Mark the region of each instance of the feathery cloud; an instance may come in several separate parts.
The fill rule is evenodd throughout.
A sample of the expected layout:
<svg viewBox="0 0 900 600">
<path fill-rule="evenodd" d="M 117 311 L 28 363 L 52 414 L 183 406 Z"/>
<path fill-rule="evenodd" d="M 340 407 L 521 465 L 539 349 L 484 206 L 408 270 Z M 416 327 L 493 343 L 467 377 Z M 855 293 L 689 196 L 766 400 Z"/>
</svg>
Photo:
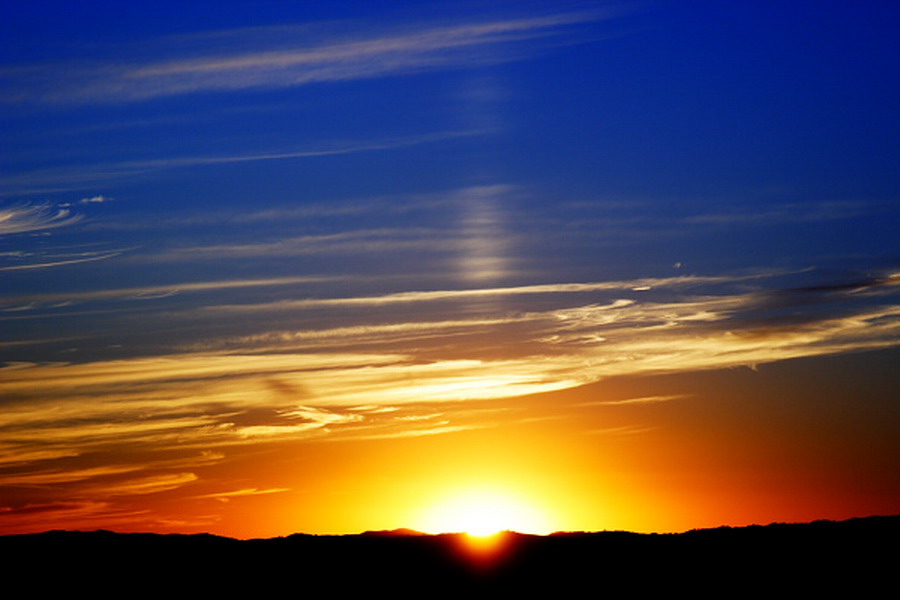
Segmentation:
<svg viewBox="0 0 900 600">
<path fill-rule="evenodd" d="M 483 135 L 485 131 L 473 130 L 449 130 L 406 136 L 366 140 L 338 141 L 278 152 L 223 155 L 201 155 L 124 161 L 68 167 L 56 167 L 22 172 L 0 178 L 0 196 L 23 196 L 82 189 L 85 185 L 111 181 L 169 169 L 225 164 L 335 156 L 367 152 L 384 151 L 461 138 Z M 68 211 L 60 210 L 60 218 L 68 216 Z M 0 219 L 0 233 L 3 233 L 2 223 Z"/>
<path fill-rule="evenodd" d="M 73 69 L 70 65 L 50 65 L 7 70 L 8 81 L 0 101 L 17 102 L 82 103 L 139 101 L 157 97 L 215 91 L 293 87 L 317 83 L 364 79 L 448 68 L 490 60 L 512 60 L 521 56 L 514 49 L 525 42 L 539 40 L 546 44 L 551 37 L 574 25 L 601 19 L 607 14 L 595 12 L 575 12 L 449 25 L 421 24 L 415 28 L 322 39 L 308 28 L 255 28 L 172 39 L 169 44 L 181 46 L 186 55 L 162 60 L 112 60 L 92 68 Z"/>
<path fill-rule="evenodd" d="M 16 431 L 24 452 L 38 447 L 63 453 L 133 440 L 193 447 L 247 443 L 251 440 L 318 436 L 375 425 L 375 413 L 357 407 L 393 407 L 504 398 L 567 388 L 618 375 L 749 366 L 787 359 L 892 347 L 900 337 L 900 310 L 895 303 L 900 278 L 895 274 L 852 285 L 814 286 L 806 293 L 830 296 L 830 305 L 813 304 L 811 313 L 783 315 L 769 302 L 773 292 L 747 291 L 666 298 L 620 299 L 605 303 L 571 303 L 578 293 L 626 291 L 647 280 L 389 295 L 375 300 L 375 304 L 405 304 L 478 294 L 553 294 L 569 305 L 514 313 L 487 319 L 412 321 L 297 331 L 277 331 L 212 342 L 207 350 L 163 356 L 66 364 L 17 364 L 3 369 L 0 390 L 10 401 L 0 420 L 0 431 Z M 653 280 L 651 287 L 705 286 L 743 281 L 738 277 Z M 371 298 L 342 298 L 344 305 L 368 308 Z M 476 337 L 448 346 L 446 333 Z"/>
<path fill-rule="evenodd" d="M 0 307 L 7 303 L 14 304 L 28 301 L 28 308 L 33 309 L 40 305 L 67 303 L 122 299 L 131 300 L 142 300 L 169 297 L 176 294 L 183 293 L 220 291 L 232 289 L 285 286 L 326 281 L 334 279 L 330 277 L 300 276 L 274 278 L 227 280 L 200 282 L 191 282 L 163 285 L 61 293 L 39 293 L 26 295 L 0 296 Z M 12 308 L 0 308 L 0 310 L 15 310 Z M 0 270 L 11 270 L 11 268 L 0 268 Z"/>
<path fill-rule="evenodd" d="M 81 215 L 74 214 L 66 208 L 60 208 L 47 204 L 21 204 L 23 205 L 0 207 L 0 235 L 6 235 L 43 230 L 67 226 L 76 223 L 82 219 Z"/>
</svg>

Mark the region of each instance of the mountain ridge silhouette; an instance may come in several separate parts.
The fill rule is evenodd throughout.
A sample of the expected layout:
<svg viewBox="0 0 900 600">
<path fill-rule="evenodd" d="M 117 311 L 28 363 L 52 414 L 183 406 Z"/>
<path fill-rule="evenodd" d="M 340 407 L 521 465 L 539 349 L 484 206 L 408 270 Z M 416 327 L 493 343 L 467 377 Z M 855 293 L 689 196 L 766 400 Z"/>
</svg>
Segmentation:
<svg viewBox="0 0 900 600">
<path fill-rule="evenodd" d="M 438 589 L 522 591 L 595 589 L 668 592 L 680 588 L 726 594 L 738 589 L 800 593 L 843 590 L 857 595 L 895 583 L 896 545 L 900 531 L 900 515 L 848 519 L 688 530 L 681 533 L 637 533 L 625 531 L 561 532 L 543 536 L 508 531 L 497 535 L 491 545 L 478 547 L 463 533 L 427 534 L 408 529 L 387 530 L 335 535 L 293 534 L 282 537 L 243 540 L 210 534 L 117 533 L 109 530 L 44 532 L 0 536 L 0 551 L 7 573 L 18 575 L 37 565 L 55 576 L 44 585 L 66 584 L 65 591 L 79 586 L 94 592 L 109 577 L 163 592 L 169 589 L 188 589 L 198 593 L 241 590 L 256 593 L 293 577 L 328 581 L 345 591 L 364 592 L 389 589 L 396 595 Z"/>
</svg>

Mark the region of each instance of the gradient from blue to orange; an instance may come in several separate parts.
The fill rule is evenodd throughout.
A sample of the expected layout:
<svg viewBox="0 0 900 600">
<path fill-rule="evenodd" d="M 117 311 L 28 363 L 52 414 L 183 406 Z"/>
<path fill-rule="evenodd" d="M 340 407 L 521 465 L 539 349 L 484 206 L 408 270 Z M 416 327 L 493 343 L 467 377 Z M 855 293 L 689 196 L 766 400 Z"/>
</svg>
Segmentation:
<svg viewBox="0 0 900 600">
<path fill-rule="evenodd" d="M 399 528 L 547 531 L 617 529 L 655 531 L 900 513 L 898 370 L 900 87 L 900 9 L 888 2 L 669 2 L 629 5 L 595 2 L 370 3 L 366 2 L 159 2 L 151 4 L 83 2 L 5 3 L 0 10 L 0 125 L 4 142 L 0 176 L 0 533 L 69 529 L 211 532 L 241 537 Z"/>
</svg>

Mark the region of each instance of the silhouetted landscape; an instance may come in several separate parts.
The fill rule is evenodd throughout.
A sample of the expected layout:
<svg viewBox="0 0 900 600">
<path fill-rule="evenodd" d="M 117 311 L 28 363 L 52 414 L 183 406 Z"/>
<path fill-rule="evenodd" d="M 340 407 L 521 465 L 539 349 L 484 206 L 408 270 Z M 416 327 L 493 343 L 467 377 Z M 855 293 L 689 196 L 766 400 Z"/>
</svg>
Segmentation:
<svg viewBox="0 0 900 600">
<path fill-rule="evenodd" d="M 386 589 L 399 596 L 447 589 L 580 590 L 591 594 L 626 589 L 641 591 L 689 590 L 696 592 L 751 590 L 784 593 L 831 589 L 876 590 L 895 583 L 896 543 L 900 529 L 900 515 L 835 521 L 695 530 L 674 534 L 644 534 L 616 531 L 592 532 L 564 532 L 543 536 L 505 532 L 495 537 L 493 548 L 481 547 L 465 534 L 428 535 L 409 530 L 367 532 L 356 535 L 295 535 L 265 539 L 239 540 L 206 534 L 190 535 L 60 531 L 0 537 L 0 548 L 7 572 L 14 578 L 28 572 L 39 587 L 95 591 L 117 588 L 181 591 L 251 591 L 258 594 L 292 591 L 300 595 Z"/>
</svg>

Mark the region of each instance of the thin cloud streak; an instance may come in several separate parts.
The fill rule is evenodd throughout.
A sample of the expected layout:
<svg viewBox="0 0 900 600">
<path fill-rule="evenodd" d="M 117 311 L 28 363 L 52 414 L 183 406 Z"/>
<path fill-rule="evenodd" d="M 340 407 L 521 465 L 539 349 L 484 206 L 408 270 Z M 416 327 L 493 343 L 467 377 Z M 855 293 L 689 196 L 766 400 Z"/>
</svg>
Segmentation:
<svg viewBox="0 0 900 600">
<path fill-rule="evenodd" d="M 376 140 L 340 142 L 283 152 L 242 154 L 223 156 L 195 156 L 123 161 L 113 163 L 54 168 L 21 173 L 0 179 L 0 196 L 23 196 L 76 189 L 82 189 L 85 185 L 142 175 L 168 169 L 278 160 L 285 160 L 344 155 L 366 152 L 386 151 L 449 140 L 482 135 L 488 132 L 481 130 L 454 130 Z M 41 224 L 41 228 L 69 224 L 62 219 L 70 214 L 62 209 L 55 220 L 62 221 L 57 225 L 49 225 L 54 221 L 43 215 L 43 220 L 31 219 Z M 17 221 L 12 221 L 14 226 L 17 222 L 28 222 L 28 214 L 19 209 L 19 213 L 15 214 Z M 0 211 L 0 233 L 4 233 L 3 228 L 4 213 Z"/>
<path fill-rule="evenodd" d="M 649 278 L 625 281 L 576 283 L 544 284 L 512 287 L 484 288 L 401 292 L 377 296 L 291 300 L 248 305 L 226 305 L 212 306 L 205 309 L 210 311 L 235 312 L 250 311 L 289 310 L 299 308 L 325 306 L 372 306 L 486 297 L 549 294 L 578 293 L 624 290 L 645 291 L 658 287 L 675 287 L 728 282 L 765 277 L 765 275 L 752 275 L 737 277 L 711 277 L 687 276 L 672 278 Z"/>
<path fill-rule="evenodd" d="M 382 34 L 372 33 L 355 38 L 321 42 L 316 45 L 296 44 L 273 46 L 271 31 L 265 28 L 241 30 L 216 36 L 205 36 L 209 46 L 201 55 L 142 64 L 110 62 L 89 70 L 50 66 L 6 71 L 11 81 L 0 97 L 1 102 L 86 103 L 132 102 L 159 97 L 203 92 L 294 87 L 318 83 L 365 79 L 454 67 L 487 60 L 486 55 L 493 56 L 493 60 L 512 60 L 519 57 L 512 50 L 516 44 L 551 37 L 567 27 L 604 18 L 608 14 L 596 11 L 567 13 L 448 26 L 424 24 L 413 30 Z M 237 38 L 253 49 L 236 53 L 229 43 Z"/>
<path fill-rule="evenodd" d="M 404 251 L 415 250 L 430 251 L 455 249 L 457 245 L 454 239 L 441 239 L 447 234 L 425 228 L 417 227 L 401 229 L 369 229 L 290 237 L 272 241 L 248 243 L 215 244 L 177 247 L 146 256 L 144 260 L 161 261 L 187 261 L 201 259 L 242 258 L 264 258 L 321 254 L 341 254 L 370 253 L 376 251 Z"/>
<path fill-rule="evenodd" d="M 520 323 L 527 318 L 520 315 L 504 318 L 451 320 L 439 321 L 420 321 L 374 325 L 358 325 L 325 329 L 293 331 L 288 330 L 274 331 L 204 342 L 191 346 L 188 350 L 218 350 L 226 348 L 253 348 L 257 351 L 270 351 L 307 348 L 326 348 L 332 345 L 344 345 L 350 342 L 356 345 L 371 343 L 382 345 L 394 340 L 399 341 L 411 341 L 423 336 L 438 335 L 449 335 L 453 330 L 468 331 L 475 329 L 485 329 L 512 323 Z"/>
<path fill-rule="evenodd" d="M 115 299 L 150 299 L 169 296 L 180 293 L 219 291 L 234 289 L 283 286 L 322 282 L 332 280 L 332 277 L 300 276 L 260 279 L 229 280 L 187 283 L 101 290 L 85 292 L 31 294 L 26 296 L 10 296 L 0 300 L 11 303 L 30 301 L 34 303 L 80 302 Z"/>
<path fill-rule="evenodd" d="M 112 251 L 110 252 L 98 253 L 94 256 L 45 262 L 40 262 L 0 267 L 0 271 L 17 271 L 41 269 L 91 262 L 109 259 L 121 255 L 124 251 Z"/>
<path fill-rule="evenodd" d="M 596 402 L 582 403 L 578 405 L 584 407 L 607 406 L 635 405 L 652 404 L 666 402 L 687 398 L 688 396 L 681 394 L 675 395 L 648 396 L 613 400 L 607 400 Z"/>
<path fill-rule="evenodd" d="M 54 485 L 74 482 L 112 475 L 119 475 L 145 469 L 139 465 L 109 465 L 99 467 L 30 473 L 0 477 L 0 481 L 4 486 L 21 485 L 33 486 L 38 485 Z"/>
<path fill-rule="evenodd" d="M 127 496 L 151 494 L 155 494 L 176 489 L 198 480 L 198 476 L 193 473 L 186 472 L 184 473 L 165 473 L 113 483 L 100 483 L 88 486 L 82 491 L 87 497 L 102 498 L 108 498 L 120 496 Z"/>
<path fill-rule="evenodd" d="M 828 221 L 833 220 L 842 220 L 872 214 L 878 212 L 878 207 L 858 202 L 848 202 L 826 201 L 822 202 L 808 203 L 781 204 L 762 210 L 752 207 L 727 213 L 711 213 L 694 215 L 683 219 L 685 223 L 713 225 L 758 224 L 764 225 L 772 223 Z"/>
<path fill-rule="evenodd" d="M 232 498 L 249 496 L 264 495 L 287 492 L 291 490 L 288 488 L 270 488 L 266 489 L 252 488 L 246 488 L 227 492 L 221 492 L 196 496 L 197 499 L 215 499 L 223 502 L 227 502 Z"/>
</svg>

